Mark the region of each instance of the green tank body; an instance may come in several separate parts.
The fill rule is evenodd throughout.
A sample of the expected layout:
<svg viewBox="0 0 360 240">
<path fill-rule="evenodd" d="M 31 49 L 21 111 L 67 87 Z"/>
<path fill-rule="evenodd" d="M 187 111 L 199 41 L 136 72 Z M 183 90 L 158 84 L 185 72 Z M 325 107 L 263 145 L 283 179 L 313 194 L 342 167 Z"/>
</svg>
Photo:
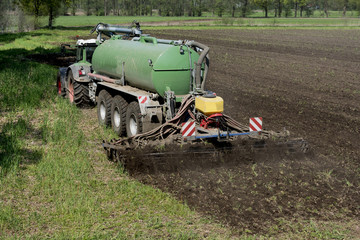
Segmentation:
<svg viewBox="0 0 360 240">
<path fill-rule="evenodd" d="M 194 62 L 197 62 L 199 55 L 193 49 L 178 45 L 157 43 L 156 38 L 148 37 L 141 37 L 138 41 L 120 40 L 121 39 L 108 40 L 96 48 L 93 55 L 92 62 L 93 70 L 97 73 L 120 79 L 122 76 L 123 71 L 122 67 L 124 66 L 124 73 L 126 82 L 131 86 L 137 87 L 146 90 L 157 93 L 163 97 L 168 87 L 177 95 L 189 94 L 190 86 L 191 68 L 194 68 Z"/>
</svg>

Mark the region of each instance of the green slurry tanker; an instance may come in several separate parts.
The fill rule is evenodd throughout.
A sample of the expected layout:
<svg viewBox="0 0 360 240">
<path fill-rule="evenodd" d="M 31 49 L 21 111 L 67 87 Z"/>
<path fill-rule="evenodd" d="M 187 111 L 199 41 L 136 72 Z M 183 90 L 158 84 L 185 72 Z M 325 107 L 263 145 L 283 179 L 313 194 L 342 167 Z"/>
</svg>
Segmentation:
<svg viewBox="0 0 360 240">
<path fill-rule="evenodd" d="M 235 138 L 253 139 L 260 140 L 271 138 L 281 139 L 280 142 L 292 147 L 299 147 L 303 150 L 307 149 L 306 143 L 303 139 L 288 140 L 288 131 L 281 132 L 265 131 L 262 127 L 262 117 L 250 118 L 250 125 L 241 124 L 223 113 L 224 106 L 223 99 L 205 87 L 209 64 L 209 47 L 196 41 L 159 39 L 142 33 L 139 23 L 135 22 L 131 27 L 124 27 L 100 23 L 90 31 L 97 33 L 97 39 L 78 40 L 76 44 L 77 56 L 77 62 L 65 68 L 60 68 L 57 83 L 58 94 L 67 98 L 72 103 L 80 107 L 85 107 L 97 105 L 97 112 L 99 123 L 111 127 L 120 136 L 126 137 L 116 140 L 104 141 L 103 146 L 111 156 L 115 155 L 118 157 L 126 151 L 152 144 L 158 145 L 168 143 L 200 143 L 209 142 L 226 146 Z"/>
</svg>

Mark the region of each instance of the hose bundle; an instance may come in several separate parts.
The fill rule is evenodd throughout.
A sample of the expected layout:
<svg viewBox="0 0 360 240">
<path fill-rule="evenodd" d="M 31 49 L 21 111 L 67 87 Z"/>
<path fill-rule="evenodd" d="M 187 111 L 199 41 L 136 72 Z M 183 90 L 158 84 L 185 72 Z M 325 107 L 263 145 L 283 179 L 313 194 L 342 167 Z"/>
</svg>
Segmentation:
<svg viewBox="0 0 360 240">
<path fill-rule="evenodd" d="M 180 107 L 178 111 L 175 116 L 170 120 L 158 127 L 150 131 L 143 133 L 135 135 L 135 136 L 123 139 L 113 139 L 108 143 L 104 141 L 103 146 L 108 149 L 108 148 L 117 149 L 135 149 L 147 145 L 151 142 L 158 140 L 162 140 L 179 141 L 180 139 L 178 134 L 180 133 L 182 126 L 187 120 L 191 119 L 197 122 L 197 120 L 192 110 L 194 106 L 195 98 L 191 95 L 186 95 L 183 99 Z M 242 124 L 227 115 L 223 114 L 221 121 L 223 127 L 229 130 L 239 132 L 248 132 L 249 130 L 248 126 Z M 271 136 L 278 135 L 280 134 L 270 131 L 262 131 L 261 138 L 268 138 Z M 260 136 L 250 136 L 248 137 L 257 138 Z"/>
</svg>

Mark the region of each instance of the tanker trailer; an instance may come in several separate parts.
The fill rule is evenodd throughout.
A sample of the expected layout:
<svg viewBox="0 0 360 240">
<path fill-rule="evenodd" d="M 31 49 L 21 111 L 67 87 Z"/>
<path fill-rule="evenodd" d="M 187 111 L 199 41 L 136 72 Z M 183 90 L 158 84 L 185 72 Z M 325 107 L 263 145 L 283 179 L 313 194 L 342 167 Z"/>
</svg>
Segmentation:
<svg viewBox="0 0 360 240">
<path fill-rule="evenodd" d="M 60 69 L 60 77 L 58 81 L 58 87 L 59 94 L 65 92 L 69 101 L 79 106 L 88 106 L 96 103 L 99 123 L 107 126 L 111 126 L 118 135 L 128 137 L 103 143 L 104 148 L 110 153 L 125 149 L 132 149 L 152 143 L 157 140 L 162 141 L 170 138 L 172 142 L 229 142 L 236 137 L 259 140 L 273 138 L 279 138 L 282 142 L 292 146 L 299 146 L 303 149 L 308 149 L 305 141 L 301 139 L 287 141 L 288 131 L 279 132 L 265 131 L 262 127 L 262 117 L 250 118 L 250 125 L 241 124 L 223 113 L 224 105 L 223 99 L 205 88 L 206 79 L 209 67 L 209 47 L 195 41 L 158 39 L 142 33 L 139 24 L 135 22 L 132 27 L 127 28 L 99 23 L 91 32 L 97 32 L 97 38 L 89 40 L 78 40 L 77 44 L 78 54 L 78 61 L 67 68 Z"/>
</svg>

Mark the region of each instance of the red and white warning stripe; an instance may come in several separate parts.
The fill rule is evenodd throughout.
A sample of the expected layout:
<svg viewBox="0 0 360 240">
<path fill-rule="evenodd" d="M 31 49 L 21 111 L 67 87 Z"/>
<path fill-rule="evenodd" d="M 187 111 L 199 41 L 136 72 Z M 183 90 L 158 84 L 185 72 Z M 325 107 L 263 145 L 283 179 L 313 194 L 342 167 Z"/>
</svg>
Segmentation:
<svg viewBox="0 0 360 240">
<path fill-rule="evenodd" d="M 195 122 L 193 121 L 189 121 L 185 123 L 182 126 L 181 133 L 182 131 L 182 136 L 184 137 L 195 136 Z"/>
<path fill-rule="evenodd" d="M 148 96 L 138 96 L 138 99 L 140 104 L 144 104 L 148 102 Z"/>
<path fill-rule="evenodd" d="M 250 132 L 253 131 L 262 131 L 262 124 L 263 120 L 262 117 L 257 117 L 253 118 L 250 118 L 250 122 L 249 127 Z"/>
<path fill-rule="evenodd" d="M 80 69 L 79 72 L 79 76 L 82 76 L 86 74 L 85 71 L 86 70 Z"/>
</svg>

